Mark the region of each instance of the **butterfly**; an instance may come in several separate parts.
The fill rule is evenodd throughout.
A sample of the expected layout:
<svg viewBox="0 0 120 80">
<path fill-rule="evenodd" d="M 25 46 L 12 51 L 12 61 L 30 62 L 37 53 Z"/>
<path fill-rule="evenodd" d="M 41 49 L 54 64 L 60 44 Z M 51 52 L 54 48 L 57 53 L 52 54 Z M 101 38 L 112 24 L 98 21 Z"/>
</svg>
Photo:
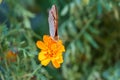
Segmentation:
<svg viewBox="0 0 120 80">
<path fill-rule="evenodd" d="M 50 36 L 51 36 L 53 40 L 58 40 L 59 36 L 58 38 L 58 15 L 57 8 L 54 4 L 51 9 L 49 11 L 49 15 L 48 20 L 49 26 Z"/>
</svg>

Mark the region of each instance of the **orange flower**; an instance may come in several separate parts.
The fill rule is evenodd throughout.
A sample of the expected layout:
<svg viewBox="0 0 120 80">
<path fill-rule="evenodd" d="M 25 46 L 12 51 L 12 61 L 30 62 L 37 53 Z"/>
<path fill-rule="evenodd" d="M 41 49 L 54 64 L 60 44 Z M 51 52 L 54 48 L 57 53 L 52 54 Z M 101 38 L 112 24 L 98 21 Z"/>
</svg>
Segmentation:
<svg viewBox="0 0 120 80">
<path fill-rule="evenodd" d="M 17 59 L 17 54 L 10 50 L 9 50 L 6 55 L 6 57 L 7 61 L 11 62 L 15 62 Z"/>
<path fill-rule="evenodd" d="M 50 61 L 52 61 L 52 63 L 55 68 L 59 68 L 61 63 L 63 63 L 63 59 L 62 54 L 65 50 L 63 44 L 62 46 L 62 41 L 60 40 L 56 41 L 51 38 L 50 36 L 46 35 L 44 35 L 43 39 L 43 43 L 42 41 L 37 41 L 37 44 L 36 42 L 37 47 L 41 49 L 41 51 L 38 56 L 38 58 L 41 62 L 41 64 L 45 66 L 49 64 Z"/>
</svg>

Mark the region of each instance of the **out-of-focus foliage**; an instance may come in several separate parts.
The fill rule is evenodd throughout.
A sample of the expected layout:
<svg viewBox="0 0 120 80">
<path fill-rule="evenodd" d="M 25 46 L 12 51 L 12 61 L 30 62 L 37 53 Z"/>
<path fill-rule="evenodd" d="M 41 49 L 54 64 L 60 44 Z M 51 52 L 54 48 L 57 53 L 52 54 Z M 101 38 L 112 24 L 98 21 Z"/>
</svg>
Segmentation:
<svg viewBox="0 0 120 80">
<path fill-rule="evenodd" d="M 104 0 L 75 0 L 66 4 L 63 8 L 61 12 L 61 16 L 66 17 L 62 23 L 60 27 L 62 32 L 61 35 L 63 39 L 64 40 L 65 40 L 67 47 L 66 45 L 65 61 L 63 64 L 62 70 L 63 75 L 66 80 L 103 80 L 101 79 L 110 80 L 118 80 L 120 79 L 119 75 L 119 69 L 116 69 L 116 67 L 109 70 L 109 69 L 119 62 L 120 58 L 120 1 L 116 0 L 108 0 L 110 1 Z M 112 74 L 109 72 L 113 72 L 113 76 L 104 74 Z"/>
<path fill-rule="evenodd" d="M 120 78 L 120 0 L 2 0 L 0 7 L 0 80 L 119 80 Z M 63 56 L 64 56 L 64 61 L 60 69 L 55 69 L 50 65 L 46 67 L 41 66 L 38 60 L 38 52 L 37 48 L 35 44 L 38 39 L 42 40 L 42 36 L 45 34 L 49 34 L 48 29 L 48 11 L 52 4 L 56 4 L 58 8 L 59 20 L 59 37 L 63 40 L 65 47 L 66 51 Z"/>
</svg>

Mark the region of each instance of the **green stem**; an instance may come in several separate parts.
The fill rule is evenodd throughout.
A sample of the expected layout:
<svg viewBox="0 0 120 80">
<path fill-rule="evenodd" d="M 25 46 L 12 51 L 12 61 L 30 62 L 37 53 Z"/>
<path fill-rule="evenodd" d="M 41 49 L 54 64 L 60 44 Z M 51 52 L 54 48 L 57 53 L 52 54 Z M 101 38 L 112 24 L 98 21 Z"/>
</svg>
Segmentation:
<svg viewBox="0 0 120 80">
<path fill-rule="evenodd" d="M 43 65 L 38 65 L 38 66 L 31 74 L 28 79 L 29 80 L 33 77 L 33 76 L 42 66 Z"/>
</svg>

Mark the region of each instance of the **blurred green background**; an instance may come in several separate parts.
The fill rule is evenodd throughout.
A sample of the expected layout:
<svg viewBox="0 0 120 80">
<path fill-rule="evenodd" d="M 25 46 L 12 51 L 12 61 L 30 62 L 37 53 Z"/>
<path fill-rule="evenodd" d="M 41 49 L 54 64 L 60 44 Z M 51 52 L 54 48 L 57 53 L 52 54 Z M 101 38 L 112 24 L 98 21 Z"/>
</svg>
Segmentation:
<svg viewBox="0 0 120 80">
<path fill-rule="evenodd" d="M 0 5 L 0 80 L 120 80 L 120 0 L 3 0 Z M 54 3 L 58 7 L 59 21 L 59 36 L 62 40 L 66 50 L 63 54 L 64 58 L 64 62 L 59 69 L 55 69 L 51 64 L 45 67 L 41 65 L 38 59 L 38 54 L 40 50 L 37 48 L 35 44 L 37 40 L 42 40 L 43 35 L 49 34 L 48 15 L 48 11 Z"/>
</svg>

